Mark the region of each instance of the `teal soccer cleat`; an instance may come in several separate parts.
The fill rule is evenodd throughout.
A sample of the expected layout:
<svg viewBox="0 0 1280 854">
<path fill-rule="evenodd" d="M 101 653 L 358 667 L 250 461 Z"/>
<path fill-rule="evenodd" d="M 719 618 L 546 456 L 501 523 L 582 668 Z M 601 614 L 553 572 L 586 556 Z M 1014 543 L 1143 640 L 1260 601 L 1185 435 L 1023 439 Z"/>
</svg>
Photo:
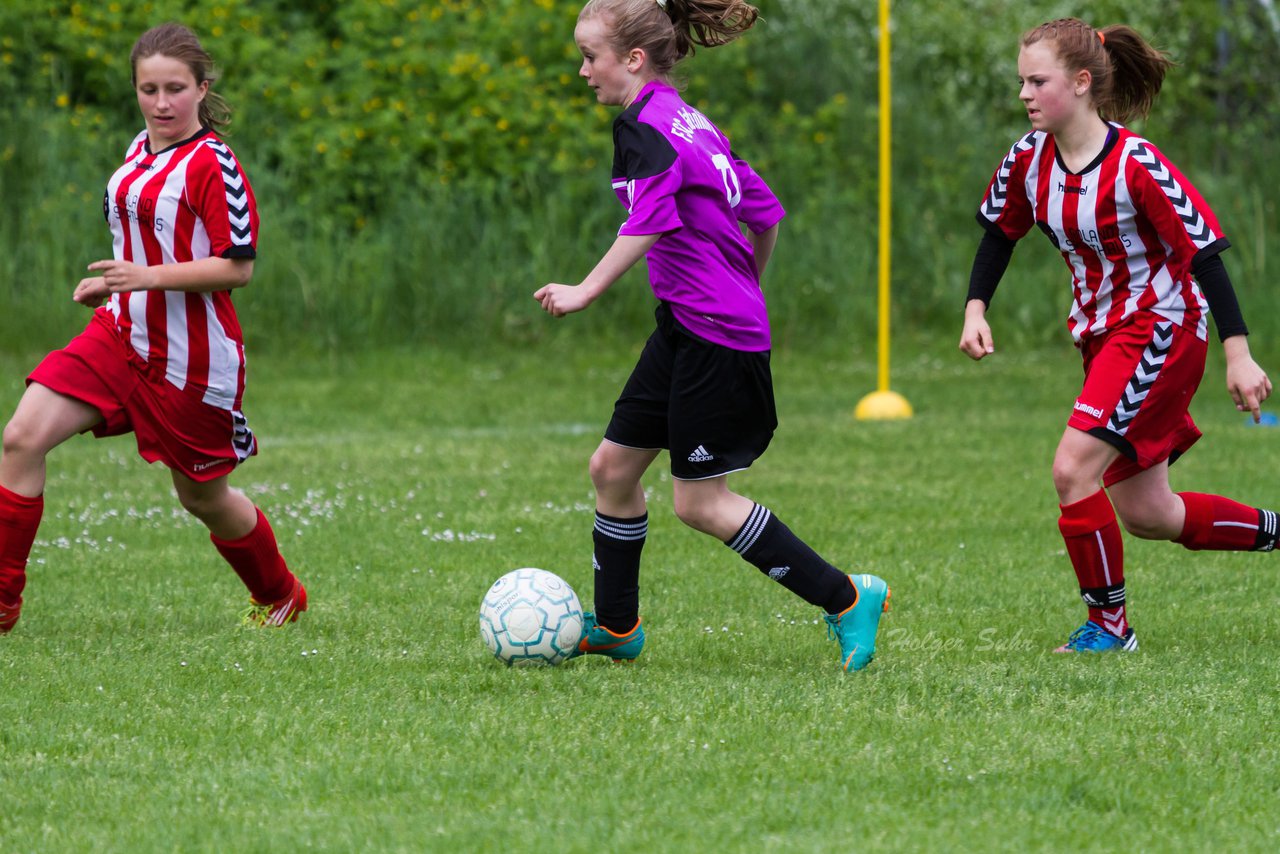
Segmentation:
<svg viewBox="0 0 1280 854">
<path fill-rule="evenodd" d="M 574 658 L 587 654 L 596 654 L 608 656 L 615 661 L 632 661 L 640 655 L 645 643 L 645 635 L 640 619 L 630 631 L 624 634 L 617 634 L 597 622 L 594 612 L 584 612 L 585 633 L 577 648 L 569 657 Z"/>
<path fill-rule="evenodd" d="M 1138 644 L 1133 628 L 1128 628 L 1123 637 L 1111 634 L 1090 619 L 1073 632 L 1066 643 L 1053 651 L 1059 653 L 1077 652 L 1096 653 L 1118 651 L 1131 652 L 1137 650 Z"/>
<path fill-rule="evenodd" d="M 888 601 L 891 595 L 890 589 L 883 579 L 869 574 L 849 575 L 850 582 L 857 592 L 857 599 L 854 604 L 839 614 L 823 616 L 828 625 L 828 637 L 839 640 L 841 652 L 842 667 L 847 671 L 861 670 L 871 663 L 874 656 L 877 631 L 882 613 L 888 610 Z"/>
</svg>

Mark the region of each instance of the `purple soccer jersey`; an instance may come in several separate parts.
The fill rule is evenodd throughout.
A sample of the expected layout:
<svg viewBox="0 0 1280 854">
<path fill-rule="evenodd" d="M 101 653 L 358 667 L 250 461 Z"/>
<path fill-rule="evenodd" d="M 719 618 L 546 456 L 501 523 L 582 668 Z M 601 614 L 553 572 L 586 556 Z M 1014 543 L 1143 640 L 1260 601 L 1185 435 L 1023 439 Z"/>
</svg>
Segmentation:
<svg viewBox="0 0 1280 854">
<path fill-rule="evenodd" d="M 651 286 L 656 297 L 670 304 L 677 320 L 694 334 L 716 344 L 743 351 L 763 351 L 771 348 L 769 321 L 750 242 L 742 232 L 739 222 L 758 234 L 778 223 L 786 213 L 770 189 L 746 162 L 733 156 L 727 137 L 703 115 L 683 102 L 674 87 L 652 80 L 614 123 L 613 187 L 629 214 L 619 235 L 663 234 L 647 255 Z"/>
</svg>

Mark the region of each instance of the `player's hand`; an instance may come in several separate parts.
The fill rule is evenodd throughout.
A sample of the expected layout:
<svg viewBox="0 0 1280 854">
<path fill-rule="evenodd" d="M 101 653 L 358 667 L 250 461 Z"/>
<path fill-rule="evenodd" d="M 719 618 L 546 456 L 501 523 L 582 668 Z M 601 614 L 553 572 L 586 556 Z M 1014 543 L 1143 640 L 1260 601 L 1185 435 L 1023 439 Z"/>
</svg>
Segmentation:
<svg viewBox="0 0 1280 854">
<path fill-rule="evenodd" d="M 959 345 L 959 349 L 975 361 L 979 360 L 994 352 L 994 344 L 990 328 L 985 319 L 985 305 L 979 300 L 972 300 L 966 308 L 964 325 Z"/>
<path fill-rule="evenodd" d="M 87 266 L 89 270 L 99 272 L 107 287 L 111 293 L 122 293 L 150 289 L 154 287 L 153 272 L 151 268 L 120 260 L 99 260 Z"/>
<path fill-rule="evenodd" d="M 1248 355 L 1228 360 L 1226 375 L 1227 388 L 1239 412 L 1249 411 L 1255 423 L 1259 423 L 1261 418 L 1260 406 L 1272 393 L 1272 384 L 1265 371 Z"/>
<path fill-rule="evenodd" d="M 534 299 L 539 301 L 543 309 L 553 316 L 557 317 L 583 310 L 590 304 L 591 300 L 585 289 L 580 286 L 552 283 L 544 286 L 534 293 Z"/>
<path fill-rule="evenodd" d="M 81 279 L 73 293 L 73 300 L 90 308 L 98 308 L 110 295 L 110 290 L 101 276 Z"/>
</svg>

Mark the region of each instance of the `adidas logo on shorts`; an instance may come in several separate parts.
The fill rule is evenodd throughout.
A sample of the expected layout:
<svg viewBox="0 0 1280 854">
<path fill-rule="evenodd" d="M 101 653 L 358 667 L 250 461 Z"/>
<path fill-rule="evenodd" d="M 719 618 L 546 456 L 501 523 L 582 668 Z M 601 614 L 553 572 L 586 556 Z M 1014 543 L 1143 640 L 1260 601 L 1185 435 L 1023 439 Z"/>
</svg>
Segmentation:
<svg viewBox="0 0 1280 854">
<path fill-rule="evenodd" d="M 699 445 L 688 457 L 688 461 L 693 462 L 708 462 L 716 458 L 708 452 L 703 445 Z"/>
</svg>

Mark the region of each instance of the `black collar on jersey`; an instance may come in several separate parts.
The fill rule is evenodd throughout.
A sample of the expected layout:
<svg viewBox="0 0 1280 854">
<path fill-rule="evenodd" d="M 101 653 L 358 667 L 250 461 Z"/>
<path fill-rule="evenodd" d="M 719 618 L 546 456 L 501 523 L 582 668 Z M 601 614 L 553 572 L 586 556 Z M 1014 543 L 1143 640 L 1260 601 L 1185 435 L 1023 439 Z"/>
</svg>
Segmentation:
<svg viewBox="0 0 1280 854">
<path fill-rule="evenodd" d="M 201 127 L 200 130 L 188 138 L 175 143 L 163 149 L 159 152 L 151 152 L 150 147 L 149 138 L 144 140 L 144 150 L 146 154 L 161 154 L 188 144 L 206 135 L 214 133 L 210 128 Z"/>
<path fill-rule="evenodd" d="M 1067 175 L 1085 175 L 1099 166 L 1118 141 L 1118 132 L 1115 126 L 1108 123 L 1108 134 L 1100 153 L 1085 167 L 1077 172 L 1073 172 L 1066 167 L 1055 139 L 1054 153 L 1057 164 Z"/>
</svg>

